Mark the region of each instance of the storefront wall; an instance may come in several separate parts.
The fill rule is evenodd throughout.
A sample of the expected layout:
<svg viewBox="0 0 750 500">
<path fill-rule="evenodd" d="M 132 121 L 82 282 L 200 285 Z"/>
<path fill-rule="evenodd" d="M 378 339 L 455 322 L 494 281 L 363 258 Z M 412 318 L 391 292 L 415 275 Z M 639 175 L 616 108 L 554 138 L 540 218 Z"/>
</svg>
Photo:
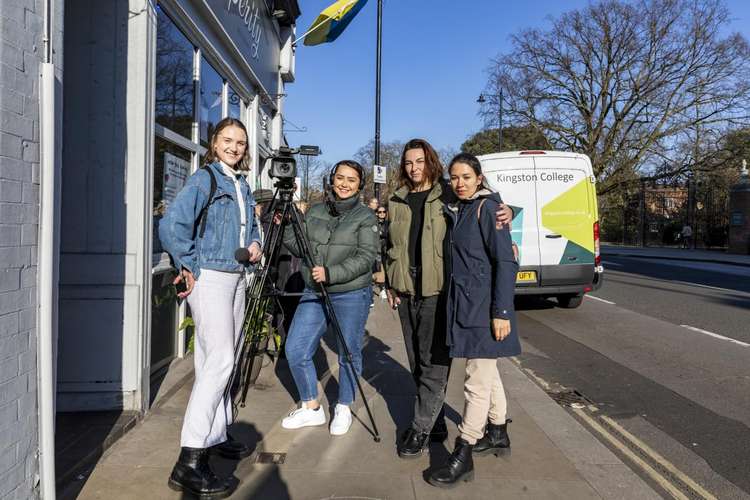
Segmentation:
<svg viewBox="0 0 750 500">
<path fill-rule="evenodd" d="M 65 31 L 65 61 L 71 68 L 64 81 L 63 165 L 60 300 L 60 348 L 58 362 L 58 409 L 65 410 L 121 408 L 147 410 L 151 377 L 184 351 L 187 343 L 176 327 L 184 312 L 170 295 L 171 266 L 156 237 L 158 219 L 187 176 L 200 166 L 213 125 L 224 116 L 235 116 L 247 124 L 254 169 L 250 185 L 259 186 L 257 167 L 281 142 L 280 96 L 284 87 L 278 71 L 282 35 L 262 0 L 244 2 L 163 0 L 157 3 L 144 0 L 119 0 L 105 3 L 92 0 L 66 0 L 66 19 L 75 19 L 76 27 Z M 254 9 L 240 15 L 238 4 Z"/>
</svg>

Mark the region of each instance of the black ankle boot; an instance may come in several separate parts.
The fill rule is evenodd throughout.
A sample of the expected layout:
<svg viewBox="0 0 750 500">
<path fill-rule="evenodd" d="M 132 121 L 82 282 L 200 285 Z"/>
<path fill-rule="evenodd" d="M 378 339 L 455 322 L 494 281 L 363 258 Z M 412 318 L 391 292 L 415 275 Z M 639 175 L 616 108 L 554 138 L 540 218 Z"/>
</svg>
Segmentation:
<svg viewBox="0 0 750 500">
<path fill-rule="evenodd" d="M 473 446 L 460 437 L 456 439 L 456 444 L 454 450 L 449 456 L 445 465 L 433 471 L 430 475 L 428 481 L 432 485 L 445 488 L 455 487 L 458 481 L 470 481 L 474 479 L 472 452 Z"/>
<path fill-rule="evenodd" d="M 474 447 L 473 452 L 478 455 L 483 455 L 493 453 L 498 457 L 502 452 L 510 449 L 510 440 L 507 431 L 507 425 L 513 421 L 511 419 L 507 419 L 504 424 L 497 425 L 490 423 L 487 424 L 484 436 L 479 440 Z"/>
<path fill-rule="evenodd" d="M 398 444 L 397 450 L 399 457 L 411 459 L 421 456 L 428 443 L 429 434 L 410 428 L 406 432 Z"/>
<path fill-rule="evenodd" d="M 240 460 L 249 456 L 253 452 L 250 448 L 240 441 L 234 439 L 231 435 L 227 434 L 227 441 L 220 443 L 209 448 L 209 453 L 219 455 L 225 458 L 236 460 Z"/>
<path fill-rule="evenodd" d="M 178 460 L 174 467 L 168 482 L 169 487 L 174 490 L 188 492 L 202 499 L 212 499 L 225 498 L 232 493 L 230 486 L 227 482 L 220 479 L 214 474 L 209 465 L 207 449 L 183 447 Z"/>
<path fill-rule="evenodd" d="M 442 443 L 447 439 L 448 435 L 448 431 L 446 423 L 444 418 L 438 418 L 432 428 L 430 432 L 429 437 L 431 442 L 438 442 Z"/>
</svg>

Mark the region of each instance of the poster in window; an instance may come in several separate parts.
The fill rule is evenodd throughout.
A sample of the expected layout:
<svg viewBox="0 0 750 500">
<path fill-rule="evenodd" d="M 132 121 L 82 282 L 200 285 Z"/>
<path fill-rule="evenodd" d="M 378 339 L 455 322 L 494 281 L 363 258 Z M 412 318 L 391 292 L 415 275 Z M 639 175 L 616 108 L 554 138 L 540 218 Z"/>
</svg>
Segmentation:
<svg viewBox="0 0 750 500">
<path fill-rule="evenodd" d="M 164 156 L 163 200 L 165 206 L 168 206 L 171 201 L 175 198 L 186 182 L 190 169 L 190 162 L 169 153 L 165 151 Z"/>
</svg>

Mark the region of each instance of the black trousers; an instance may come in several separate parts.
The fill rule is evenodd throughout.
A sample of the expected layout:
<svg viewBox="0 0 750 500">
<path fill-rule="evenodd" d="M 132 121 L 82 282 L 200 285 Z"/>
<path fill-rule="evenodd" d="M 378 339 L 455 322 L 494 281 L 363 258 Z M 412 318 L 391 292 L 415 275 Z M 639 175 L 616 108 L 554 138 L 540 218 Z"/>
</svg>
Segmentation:
<svg viewBox="0 0 750 500">
<path fill-rule="evenodd" d="M 412 426 L 419 431 L 429 433 L 437 419 L 444 418 L 443 406 L 451 361 L 446 343 L 445 324 L 446 303 L 443 295 L 421 298 L 400 294 L 401 304 L 397 307 L 404 337 L 410 367 L 417 389 Z"/>
</svg>

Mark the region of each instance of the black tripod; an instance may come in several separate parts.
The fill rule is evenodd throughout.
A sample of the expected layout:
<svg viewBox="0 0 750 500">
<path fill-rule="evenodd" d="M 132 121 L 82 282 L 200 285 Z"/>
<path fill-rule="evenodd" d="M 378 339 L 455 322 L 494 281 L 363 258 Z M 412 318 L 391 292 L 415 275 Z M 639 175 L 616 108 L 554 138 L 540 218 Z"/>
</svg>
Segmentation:
<svg viewBox="0 0 750 500">
<path fill-rule="evenodd" d="M 263 327 L 266 317 L 266 311 L 272 300 L 280 296 L 293 295 L 278 290 L 269 278 L 270 270 L 277 259 L 283 243 L 283 236 L 286 226 L 291 225 L 298 247 L 306 265 L 311 269 L 316 265 L 313 261 L 309 241 L 303 229 L 301 216 L 293 201 L 294 189 L 291 180 L 281 179 L 276 184 L 277 189 L 268 212 L 274 217 L 268 228 L 263 248 L 265 262 L 258 267 L 247 291 L 247 301 L 242 331 L 235 347 L 235 361 L 232 373 L 224 392 L 224 402 L 232 395 L 233 412 L 237 410 L 237 406 L 244 407 L 250 383 L 252 361 L 258 351 L 257 332 Z M 372 426 L 374 440 L 380 443 L 380 436 L 373 416 L 357 375 L 352 356 L 344 337 L 329 294 L 324 284 L 319 284 L 320 291 L 328 323 L 332 325 L 344 355 L 351 368 L 358 389 Z"/>
</svg>

